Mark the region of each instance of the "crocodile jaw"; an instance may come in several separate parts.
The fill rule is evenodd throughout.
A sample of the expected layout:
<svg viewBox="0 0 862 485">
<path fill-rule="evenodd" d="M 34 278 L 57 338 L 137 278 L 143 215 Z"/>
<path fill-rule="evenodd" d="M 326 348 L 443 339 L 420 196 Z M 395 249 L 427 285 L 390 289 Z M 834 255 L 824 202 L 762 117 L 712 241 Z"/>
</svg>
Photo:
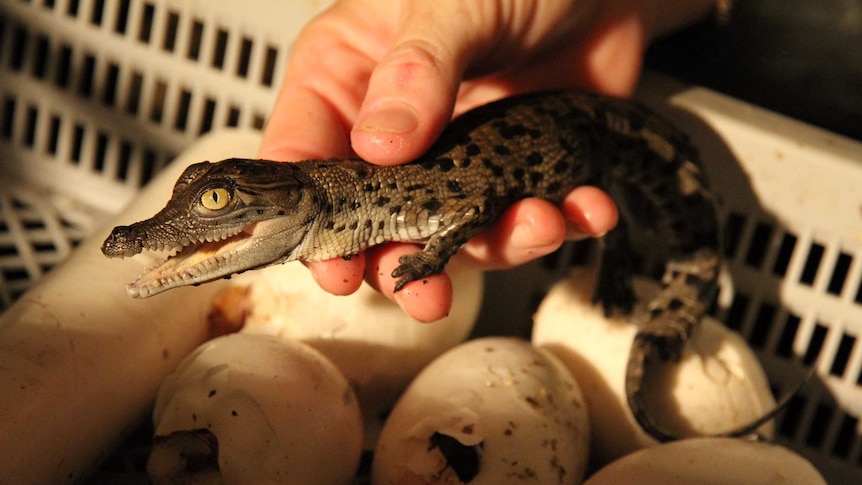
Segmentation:
<svg viewBox="0 0 862 485">
<path fill-rule="evenodd" d="M 188 244 L 175 254 L 147 269 L 138 279 L 126 286 L 126 291 L 129 296 L 136 298 L 146 298 L 176 287 L 199 284 L 230 276 L 247 270 L 276 263 L 286 259 L 283 255 L 283 249 L 275 251 L 261 243 L 272 236 L 271 226 L 275 224 L 271 221 L 260 221 L 248 227 L 238 234 L 218 241 Z"/>
</svg>

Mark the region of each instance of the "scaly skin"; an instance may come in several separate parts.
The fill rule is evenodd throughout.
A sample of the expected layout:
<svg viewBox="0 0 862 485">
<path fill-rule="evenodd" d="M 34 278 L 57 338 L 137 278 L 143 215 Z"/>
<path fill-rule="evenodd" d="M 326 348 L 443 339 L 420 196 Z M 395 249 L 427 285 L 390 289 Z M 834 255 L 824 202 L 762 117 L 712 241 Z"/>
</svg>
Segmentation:
<svg viewBox="0 0 862 485">
<path fill-rule="evenodd" d="M 397 292 L 408 283 L 441 272 L 452 255 L 478 231 L 495 221 L 513 201 L 536 196 L 558 203 L 576 186 L 588 184 L 602 187 L 616 199 L 622 215 L 619 227 L 607 235 L 595 298 L 608 310 L 630 311 L 634 299 L 628 280 L 634 271 L 634 255 L 647 254 L 667 261 L 662 293 L 652 302 L 651 318 L 639 331 L 630 356 L 626 385 L 630 407 L 641 426 L 659 440 L 673 439 L 648 417 L 640 391 L 645 365 L 653 359 L 677 360 L 714 295 L 719 267 L 719 226 L 712 200 L 699 167 L 697 153 L 683 133 L 636 103 L 586 93 L 552 92 L 529 94 L 506 99 L 475 109 L 454 120 L 427 154 L 409 165 L 390 167 L 373 165 L 360 160 L 313 160 L 294 163 L 231 159 L 216 163 L 203 162 L 189 167 L 179 180 L 166 207 L 149 220 L 115 228 L 102 247 L 105 256 L 128 257 L 144 250 L 181 250 L 179 254 L 147 272 L 127 288 L 132 297 L 146 297 L 174 287 L 206 282 L 251 269 L 294 260 L 315 261 L 353 255 L 373 245 L 389 241 L 425 242 L 424 250 L 402 257 L 394 273 Z M 728 434 L 751 433 L 750 425 Z M 629 237 L 637 229 L 638 238 Z"/>
</svg>

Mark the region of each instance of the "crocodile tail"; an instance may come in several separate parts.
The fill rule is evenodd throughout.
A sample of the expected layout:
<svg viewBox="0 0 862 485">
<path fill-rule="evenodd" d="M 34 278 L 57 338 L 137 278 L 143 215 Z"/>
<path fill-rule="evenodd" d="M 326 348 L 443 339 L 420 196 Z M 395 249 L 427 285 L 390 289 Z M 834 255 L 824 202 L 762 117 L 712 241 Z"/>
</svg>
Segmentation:
<svg viewBox="0 0 862 485">
<path fill-rule="evenodd" d="M 639 426 L 654 439 L 660 442 L 674 441 L 685 437 L 676 435 L 663 429 L 661 425 L 653 419 L 647 409 L 642 389 L 644 370 L 649 361 L 648 357 L 654 349 L 655 344 L 645 335 L 638 335 L 635 339 L 627 365 L 626 374 L 626 392 L 628 405 Z M 749 438 L 759 441 L 767 441 L 768 437 L 761 435 L 759 430 L 763 425 L 772 420 L 789 405 L 793 398 L 810 379 L 814 372 L 813 368 L 807 378 L 800 381 L 798 385 L 787 393 L 774 408 L 748 423 L 727 431 L 706 435 L 704 437 Z"/>
<path fill-rule="evenodd" d="M 646 404 L 643 390 L 645 373 L 650 371 L 650 364 L 657 362 L 674 362 L 680 359 L 685 344 L 696 330 L 706 309 L 705 302 L 711 301 L 716 290 L 719 265 L 718 254 L 708 249 L 702 249 L 686 260 L 671 260 L 668 264 L 661 291 L 650 303 L 650 319 L 639 328 L 631 348 L 627 364 L 625 385 L 628 404 L 633 415 L 644 431 L 660 442 L 675 440 L 681 438 L 663 429 L 651 416 Z M 775 408 L 752 421 L 737 428 L 707 436 L 714 437 L 744 437 L 753 436 L 758 439 L 762 439 L 757 429 L 772 419 L 789 404 L 791 398 L 806 381 L 802 381 L 798 388 L 789 393 Z"/>
</svg>

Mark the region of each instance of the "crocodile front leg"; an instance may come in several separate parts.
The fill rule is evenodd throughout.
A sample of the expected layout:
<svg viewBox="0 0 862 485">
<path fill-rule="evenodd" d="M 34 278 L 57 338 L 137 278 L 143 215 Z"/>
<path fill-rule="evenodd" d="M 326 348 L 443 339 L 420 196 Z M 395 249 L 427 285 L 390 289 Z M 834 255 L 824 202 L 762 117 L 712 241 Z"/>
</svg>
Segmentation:
<svg viewBox="0 0 862 485">
<path fill-rule="evenodd" d="M 494 219 L 490 208 L 476 205 L 463 208 L 458 213 L 458 224 L 452 224 L 442 231 L 431 236 L 422 250 L 401 256 L 399 260 L 399 266 L 392 271 L 391 276 L 398 279 L 395 284 L 394 291 L 400 291 L 410 282 L 419 280 L 442 272 L 448 262 L 467 241 Z"/>
</svg>

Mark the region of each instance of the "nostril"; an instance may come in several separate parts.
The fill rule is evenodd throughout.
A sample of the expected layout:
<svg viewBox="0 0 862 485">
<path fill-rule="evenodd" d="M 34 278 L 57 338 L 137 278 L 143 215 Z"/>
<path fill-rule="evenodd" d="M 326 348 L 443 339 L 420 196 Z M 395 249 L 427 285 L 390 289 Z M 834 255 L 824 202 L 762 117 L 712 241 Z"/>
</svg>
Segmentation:
<svg viewBox="0 0 862 485">
<path fill-rule="evenodd" d="M 141 252 L 144 244 L 138 238 L 129 238 L 129 226 L 116 226 L 103 243 L 101 250 L 104 255 L 110 257 L 119 257 L 130 256 Z"/>
</svg>

